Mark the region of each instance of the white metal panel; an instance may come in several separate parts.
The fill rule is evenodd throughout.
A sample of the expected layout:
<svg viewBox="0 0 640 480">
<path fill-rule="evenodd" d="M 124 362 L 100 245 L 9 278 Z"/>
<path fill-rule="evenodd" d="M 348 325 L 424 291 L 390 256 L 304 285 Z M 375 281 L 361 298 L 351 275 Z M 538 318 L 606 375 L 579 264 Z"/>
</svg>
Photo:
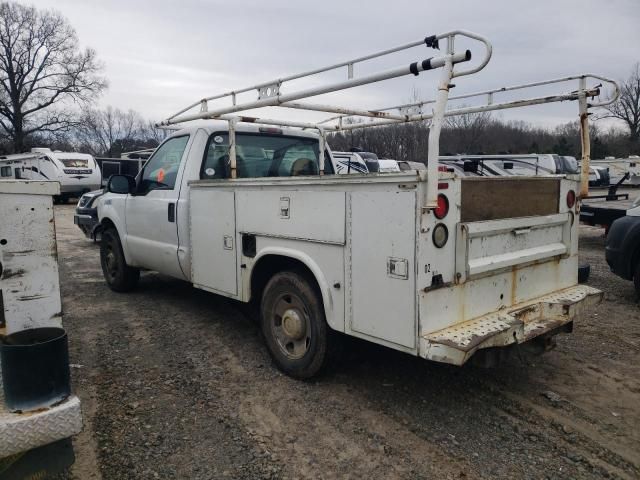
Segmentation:
<svg viewBox="0 0 640 480">
<path fill-rule="evenodd" d="M 350 193 L 350 214 L 348 223 L 349 243 L 347 249 L 348 259 L 347 263 L 348 273 L 346 281 L 349 295 L 348 312 L 351 330 L 409 348 L 415 348 L 416 336 L 415 297 L 415 225 L 416 205 L 415 192 L 358 192 Z"/>
<path fill-rule="evenodd" d="M 249 233 L 287 238 L 291 238 L 344 245 L 345 241 L 345 193 L 313 190 L 247 190 L 239 189 L 237 195 L 238 221 L 238 232 Z"/>
<path fill-rule="evenodd" d="M 41 190 L 45 195 L 37 193 L 37 183 L 29 184 L 23 181 L 21 185 L 3 184 L 0 188 L 0 269 L 2 273 L 0 277 L 0 289 L 4 311 L 0 313 L 0 321 L 3 317 L 7 333 L 42 326 L 61 326 L 61 305 L 52 199 L 48 193 L 58 190 L 57 183 L 43 185 Z M 1 193 L 4 191 L 30 191 L 33 193 Z"/>
<path fill-rule="evenodd" d="M 467 277 L 535 261 L 539 261 L 568 253 L 570 249 L 570 218 L 568 212 L 553 215 L 463 223 L 459 224 L 457 242 L 457 271 Z"/>
<path fill-rule="evenodd" d="M 14 180 L 0 180 L 0 194 L 8 193 L 19 194 L 48 195 L 58 195 L 60 192 L 60 183 L 53 181 L 36 181 Z"/>
<path fill-rule="evenodd" d="M 195 189 L 191 191 L 190 223 L 191 227 L 191 242 L 193 255 L 191 279 L 195 286 L 234 296 L 237 296 L 237 249 L 239 248 L 235 225 L 235 191 L 216 189 L 199 190 Z"/>
</svg>

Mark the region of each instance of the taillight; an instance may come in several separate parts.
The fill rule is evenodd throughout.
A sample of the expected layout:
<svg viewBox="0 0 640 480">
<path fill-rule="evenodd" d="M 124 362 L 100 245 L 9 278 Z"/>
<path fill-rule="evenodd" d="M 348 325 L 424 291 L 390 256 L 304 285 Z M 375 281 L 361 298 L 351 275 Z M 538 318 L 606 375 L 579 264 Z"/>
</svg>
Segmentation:
<svg viewBox="0 0 640 480">
<path fill-rule="evenodd" d="M 566 197 L 566 202 L 569 209 L 573 208 L 575 204 L 576 200 L 576 196 L 575 191 L 571 190 L 569 190 Z"/>
<path fill-rule="evenodd" d="M 442 248 L 446 243 L 448 239 L 448 228 L 442 223 L 438 223 L 435 227 L 432 234 L 432 238 L 434 245 L 438 248 Z"/>
<path fill-rule="evenodd" d="M 449 203 L 447 198 L 444 194 L 439 194 L 437 200 L 437 206 L 434 210 L 434 214 L 437 219 L 442 219 L 448 214 L 449 208 Z"/>
<path fill-rule="evenodd" d="M 443 172 L 445 173 L 449 172 L 448 167 L 445 165 L 440 165 L 438 166 L 438 170 L 439 172 Z"/>
</svg>

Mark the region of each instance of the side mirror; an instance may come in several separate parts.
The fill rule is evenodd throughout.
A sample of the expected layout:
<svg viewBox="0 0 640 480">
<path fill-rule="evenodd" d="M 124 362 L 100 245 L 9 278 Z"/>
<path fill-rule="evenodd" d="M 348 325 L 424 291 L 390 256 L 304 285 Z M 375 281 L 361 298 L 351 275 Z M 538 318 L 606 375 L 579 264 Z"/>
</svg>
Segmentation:
<svg viewBox="0 0 640 480">
<path fill-rule="evenodd" d="M 122 194 L 130 194 L 135 192 L 136 187 L 136 183 L 135 178 L 129 175 L 123 175 L 117 174 L 110 177 L 107 183 L 107 191 L 111 193 Z"/>
</svg>

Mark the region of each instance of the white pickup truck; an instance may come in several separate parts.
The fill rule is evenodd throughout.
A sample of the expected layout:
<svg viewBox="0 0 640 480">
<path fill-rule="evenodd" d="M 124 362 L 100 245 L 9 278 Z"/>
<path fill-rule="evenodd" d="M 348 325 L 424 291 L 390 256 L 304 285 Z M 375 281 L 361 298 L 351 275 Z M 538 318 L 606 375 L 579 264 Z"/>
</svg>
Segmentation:
<svg viewBox="0 0 640 480">
<path fill-rule="evenodd" d="M 226 113 L 255 108 L 255 103 L 236 104 L 235 91 L 232 106 L 210 111 L 202 104 L 199 113 L 185 117 L 184 110 L 165 121 L 173 124 L 199 118 L 211 119 L 205 124 L 174 132 L 156 151 L 136 178 L 114 174 L 97 206 L 102 230 L 101 261 L 106 282 L 114 291 L 128 291 L 137 284 L 140 269 L 151 269 L 192 283 L 197 288 L 259 306 L 261 326 L 269 352 L 283 372 L 298 378 L 310 378 L 322 368 L 331 354 L 334 331 L 357 337 L 427 359 L 459 365 L 482 352 L 485 358 L 499 358 L 513 346 L 545 350 L 556 333 L 571 331 L 573 319 L 587 306 L 601 299 L 601 291 L 578 283 L 578 202 L 579 176 L 496 178 L 457 177 L 437 169 L 437 122 L 441 122 L 446 101 L 441 95 L 432 114 L 387 117 L 371 110 L 358 111 L 380 121 L 416 121 L 431 117 L 435 146 L 429 153 L 429 169 L 410 173 L 335 175 L 325 136 L 328 126 L 314 126 L 271 119 L 230 116 Z M 422 62 L 422 67 L 444 65 L 444 85 L 450 85 L 454 64 L 464 58 L 448 49 L 448 54 Z M 280 93 L 281 78 L 276 95 L 265 94 L 265 83 L 257 87 L 260 107 L 305 96 Z M 464 36 L 485 41 L 475 34 L 451 32 L 426 41 Z M 559 96 L 558 101 L 596 94 L 591 90 Z M 336 91 L 364 79 L 355 78 L 334 87 Z M 486 108 L 509 108 L 510 103 L 493 103 Z M 411 74 L 420 69 L 413 64 L 401 71 Z M 341 113 L 337 107 L 322 106 L 326 112 Z"/>
</svg>

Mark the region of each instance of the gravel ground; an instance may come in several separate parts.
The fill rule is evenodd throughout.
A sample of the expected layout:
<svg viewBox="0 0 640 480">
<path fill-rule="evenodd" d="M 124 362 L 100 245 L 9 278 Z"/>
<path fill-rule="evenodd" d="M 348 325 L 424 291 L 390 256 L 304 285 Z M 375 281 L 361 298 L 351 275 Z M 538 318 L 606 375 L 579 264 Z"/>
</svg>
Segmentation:
<svg viewBox="0 0 640 480">
<path fill-rule="evenodd" d="M 67 478 L 79 479 L 356 478 L 640 478 L 640 315 L 632 284 L 610 274 L 604 261 L 602 229 L 581 226 L 581 256 L 592 265 L 590 284 L 606 291 L 605 301 L 577 322 L 573 334 L 559 337 L 557 348 L 528 364 L 508 364 L 496 369 L 456 368 L 424 361 L 377 346 L 349 340 L 342 364 L 315 382 L 299 382 L 284 376 L 274 367 L 260 339 L 259 330 L 239 304 L 154 273 L 144 273 L 137 291 L 126 295 L 110 292 L 101 276 L 98 247 L 85 239 L 72 222 L 73 206 L 56 207 L 56 216 L 65 326 L 69 332 L 74 389 L 82 400 L 86 428 L 74 441 L 77 461 Z"/>
</svg>

